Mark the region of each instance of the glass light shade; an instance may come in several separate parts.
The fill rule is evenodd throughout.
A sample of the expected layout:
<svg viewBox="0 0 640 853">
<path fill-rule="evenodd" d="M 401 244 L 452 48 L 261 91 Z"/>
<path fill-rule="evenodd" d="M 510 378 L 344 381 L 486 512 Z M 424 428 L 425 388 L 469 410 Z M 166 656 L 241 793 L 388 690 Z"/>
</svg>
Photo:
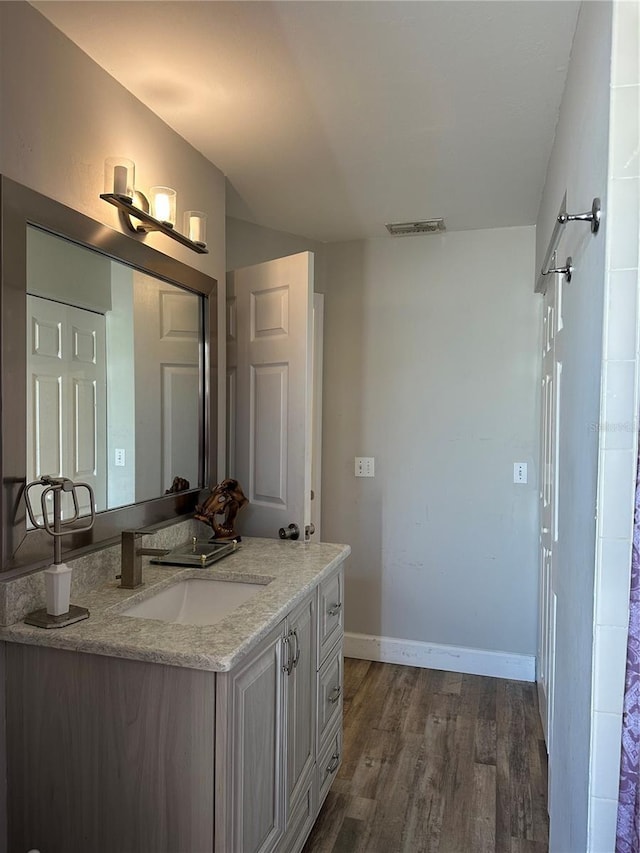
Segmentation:
<svg viewBox="0 0 640 853">
<path fill-rule="evenodd" d="M 188 238 L 194 242 L 206 246 L 206 214 L 200 211 L 190 210 L 184 212 L 183 219 L 183 232 Z"/>
<path fill-rule="evenodd" d="M 161 186 L 155 186 L 150 189 L 150 196 L 149 200 L 150 204 L 151 215 L 166 224 L 174 225 L 176 218 L 176 191 L 172 188 Z"/>
<path fill-rule="evenodd" d="M 104 177 L 104 192 L 107 194 L 113 194 L 133 198 L 135 190 L 135 163 L 129 159 L 118 157 L 113 157 L 105 160 Z"/>
</svg>

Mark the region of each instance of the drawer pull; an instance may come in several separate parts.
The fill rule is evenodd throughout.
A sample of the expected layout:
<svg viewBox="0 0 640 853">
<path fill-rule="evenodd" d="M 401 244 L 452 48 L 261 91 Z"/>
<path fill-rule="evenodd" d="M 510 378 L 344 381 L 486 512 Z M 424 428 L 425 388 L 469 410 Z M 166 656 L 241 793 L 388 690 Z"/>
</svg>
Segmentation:
<svg viewBox="0 0 640 853">
<path fill-rule="evenodd" d="M 337 615 L 339 611 L 340 611 L 342 607 L 342 603 L 340 602 L 335 604 L 330 608 L 328 610 L 328 615 L 333 616 Z"/>
<path fill-rule="evenodd" d="M 331 773 L 335 772 L 339 764 L 340 760 L 340 756 L 339 752 L 333 753 L 333 755 L 329 764 L 326 768 L 326 772 Z"/>
<path fill-rule="evenodd" d="M 338 686 L 333 688 L 328 698 L 329 703 L 333 704 L 337 703 L 340 697 L 341 693 L 341 688 L 342 687 Z"/>
</svg>

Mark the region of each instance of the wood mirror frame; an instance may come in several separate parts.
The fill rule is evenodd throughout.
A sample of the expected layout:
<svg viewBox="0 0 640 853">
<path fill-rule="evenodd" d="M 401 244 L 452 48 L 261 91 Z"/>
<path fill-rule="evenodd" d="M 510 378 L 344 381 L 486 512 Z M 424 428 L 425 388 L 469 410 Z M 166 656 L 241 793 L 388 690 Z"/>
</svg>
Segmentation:
<svg viewBox="0 0 640 853">
<path fill-rule="evenodd" d="M 26 262 L 27 225 L 32 225 L 121 262 L 135 269 L 203 296 L 203 345 L 200 351 L 201 422 L 199 444 L 200 480 L 204 487 L 157 498 L 98 513 L 92 531 L 64 535 L 63 555 L 72 556 L 116 542 L 123 529 L 142 528 L 192 513 L 201 495 L 209 495 L 208 486 L 216 483 L 216 380 L 217 281 L 211 277 L 136 240 L 0 175 L 0 245 L 2 262 L 0 288 L 0 389 L 2 436 L 0 448 L 0 474 L 3 482 L 0 497 L 0 549 L 2 560 L 0 577 L 7 578 L 50 564 L 53 554 L 51 537 L 43 531 L 27 530 L 24 497 L 27 461 L 26 442 Z"/>
</svg>

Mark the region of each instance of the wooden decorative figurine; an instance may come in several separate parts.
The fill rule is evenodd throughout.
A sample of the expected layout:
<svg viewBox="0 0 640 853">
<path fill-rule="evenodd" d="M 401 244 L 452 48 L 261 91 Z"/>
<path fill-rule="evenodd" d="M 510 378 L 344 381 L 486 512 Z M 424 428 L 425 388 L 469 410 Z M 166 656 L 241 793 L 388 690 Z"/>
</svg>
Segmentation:
<svg viewBox="0 0 640 853">
<path fill-rule="evenodd" d="M 214 538 L 220 540 L 241 539 L 234 526 L 237 512 L 249 502 L 236 479 L 225 479 L 213 489 L 210 495 L 202 505 L 197 505 L 195 509 L 195 518 L 210 525 L 214 532 Z"/>
</svg>

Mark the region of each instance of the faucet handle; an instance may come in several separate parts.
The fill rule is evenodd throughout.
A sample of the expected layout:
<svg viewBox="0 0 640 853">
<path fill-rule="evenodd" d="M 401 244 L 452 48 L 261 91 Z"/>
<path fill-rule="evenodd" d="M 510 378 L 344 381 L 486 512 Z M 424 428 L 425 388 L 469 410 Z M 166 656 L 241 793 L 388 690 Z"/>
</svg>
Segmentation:
<svg viewBox="0 0 640 853">
<path fill-rule="evenodd" d="M 138 530 L 132 529 L 127 529 L 121 531 L 122 538 L 132 541 L 142 536 L 142 532 Z"/>
</svg>

